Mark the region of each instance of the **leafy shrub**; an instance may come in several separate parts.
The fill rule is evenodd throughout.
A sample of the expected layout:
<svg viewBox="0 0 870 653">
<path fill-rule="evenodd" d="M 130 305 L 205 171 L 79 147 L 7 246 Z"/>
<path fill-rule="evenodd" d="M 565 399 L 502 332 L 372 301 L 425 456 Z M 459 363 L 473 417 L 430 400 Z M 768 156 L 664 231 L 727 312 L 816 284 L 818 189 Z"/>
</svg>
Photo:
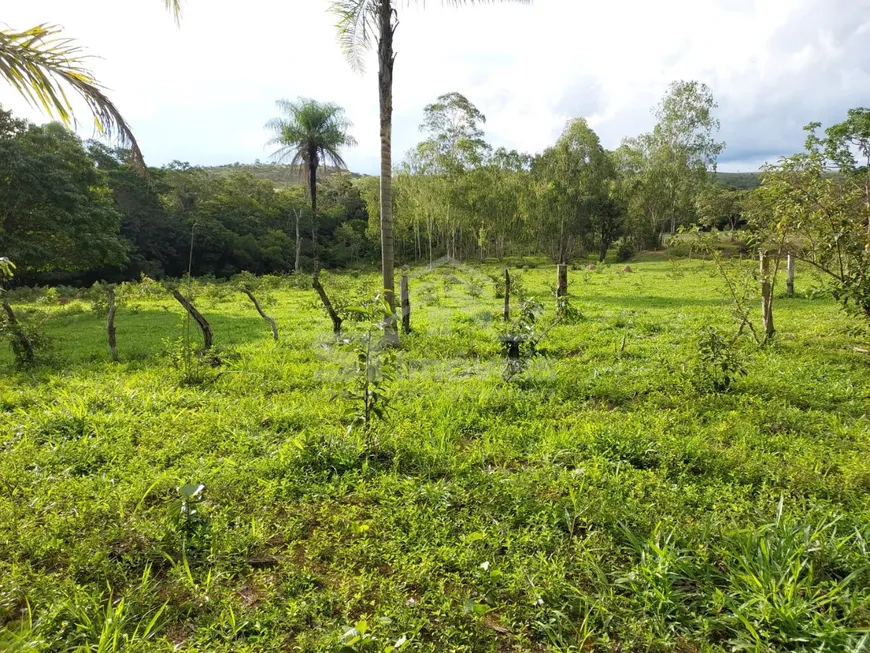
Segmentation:
<svg viewBox="0 0 870 653">
<path fill-rule="evenodd" d="M 631 240 L 625 239 L 621 239 L 618 244 L 616 253 L 618 262 L 624 262 L 629 260 L 636 255 L 636 249 L 634 244 Z"/>
<path fill-rule="evenodd" d="M 179 386 L 200 386 L 212 382 L 218 377 L 214 364 L 214 358 L 203 358 L 196 355 L 183 336 L 173 341 L 164 341 L 167 347 L 166 354 L 170 366 L 174 369 L 176 376 L 176 381 Z"/>
<path fill-rule="evenodd" d="M 0 311 L 0 335 L 9 341 L 17 367 L 24 367 L 34 364 L 39 353 L 47 347 L 49 341 L 41 329 L 48 316 L 43 313 L 35 313 L 31 311 L 22 311 L 16 314 L 16 319 L 14 325 L 4 311 Z"/>
<path fill-rule="evenodd" d="M 698 338 L 698 363 L 696 369 L 696 383 L 700 390 L 711 389 L 717 392 L 727 392 L 735 379 L 746 374 L 745 368 L 732 343 L 728 342 L 714 327 L 707 327 L 700 330 Z"/>
</svg>

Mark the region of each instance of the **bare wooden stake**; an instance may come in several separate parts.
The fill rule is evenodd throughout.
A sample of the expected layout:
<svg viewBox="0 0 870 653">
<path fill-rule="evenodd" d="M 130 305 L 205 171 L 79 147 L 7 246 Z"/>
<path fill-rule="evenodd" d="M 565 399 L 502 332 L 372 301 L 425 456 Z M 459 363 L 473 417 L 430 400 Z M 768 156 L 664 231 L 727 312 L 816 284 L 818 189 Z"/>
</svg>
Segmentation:
<svg viewBox="0 0 870 653">
<path fill-rule="evenodd" d="M 319 280 L 319 274 L 315 273 L 312 282 L 313 287 L 317 292 L 328 314 L 332 321 L 334 333 L 337 337 L 341 335 L 342 319 L 335 311 L 322 285 Z"/>
<path fill-rule="evenodd" d="M 411 332 L 410 319 L 409 279 L 408 281 L 407 269 L 404 269 L 400 280 L 400 293 L 402 317 L 402 324 L 403 332 L 407 334 Z"/>
<path fill-rule="evenodd" d="M 262 309 L 259 303 L 253 294 L 249 289 L 243 289 L 244 292 L 252 302 L 259 315 L 270 324 L 272 332 L 273 338 L 277 343 L 279 341 L 279 337 L 277 325 L 275 319 L 265 313 Z"/>
<path fill-rule="evenodd" d="M 568 292 L 568 266 L 564 263 L 559 263 L 557 270 L 557 298 L 565 297 Z"/>
<path fill-rule="evenodd" d="M 9 304 L 7 299 L 4 297 L 2 305 L 11 332 L 18 342 L 21 354 L 21 361 L 27 364 L 32 364 L 35 359 L 34 349 L 24 330 L 18 321 L 14 312 Z"/>
<path fill-rule="evenodd" d="M 119 358 L 116 342 L 116 330 L 114 322 L 117 308 L 115 301 L 115 292 L 114 287 L 109 286 L 107 290 L 108 302 L 107 327 L 107 332 L 108 344 L 113 362 L 117 362 Z"/>
<path fill-rule="evenodd" d="M 186 299 L 178 290 L 173 290 L 173 296 L 185 309 L 198 324 L 202 332 L 204 340 L 204 351 L 210 350 L 213 344 L 213 337 L 211 328 L 207 320 L 198 311 L 191 302 Z"/>
<path fill-rule="evenodd" d="M 794 294 L 795 262 L 795 258 L 793 254 L 789 253 L 787 257 L 787 296 L 792 297 Z"/>
<path fill-rule="evenodd" d="M 506 323 L 510 320 L 510 303 L 511 281 L 509 270 L 506 268 L 504 272 L 505 280 L 505 288 L 504 307 L 503 318 Z"/>
<path fill-rule="evenodd" d="M 775 333 L 772 306 L 773 302 L 772 285 L 770 277 L 770 272 L 769 257 L 767 252 L 761 251 L 760 256 L 761 292 L 762 298 L 762 316 L 766 337 L 768 338 Z"/>
</svg>

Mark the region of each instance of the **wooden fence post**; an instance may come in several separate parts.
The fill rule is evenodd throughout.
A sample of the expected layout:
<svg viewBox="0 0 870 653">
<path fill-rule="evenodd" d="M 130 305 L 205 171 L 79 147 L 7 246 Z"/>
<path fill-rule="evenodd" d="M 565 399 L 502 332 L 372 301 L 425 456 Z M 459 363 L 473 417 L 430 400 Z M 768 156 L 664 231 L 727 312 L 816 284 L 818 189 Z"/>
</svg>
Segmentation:
<svg viewBox="0 0 870 653">
<path fill-rule="evenodd" d="M 408 272 L 407 267 L 403 267 L 400 283 L 400 296 L 402 316 L 402 324 L 403 332 L 407 334 L 411 332 L 410 319 L 410 310 L 409 287 Z"/>
<path fill-rule="evenodd" d="M 772 285 L 769 272 L 770 268 L 769 259 L 769 254 L 765 251 L 760 252 L 760 268 L 761 284 L 762 306 L 762 316 L 765 333 L 767 338 L 773 335 L 775 331 L 773 319 L 773 315 L 772 306 L 773 302 Z"/>
<path fill-rule="evenodd" d="M 511 280 L 508 268 L 506 268 L 504 272 L 505 284 L 504 309 L 503 314 L 503 320 L 507 323 L 510 319 L 510 302 L 511 284 Z"/>
<path fill-rule="evenodd" d="M 108 302 L 107 325 L 107 334 L 108 344 L 113 362 L 117 362 L 119 358 L 116 342 L 116 330 L 114 322 L 117 308 L 115 301 L 115 294 L 114 287 L 109 286 L 107 290 Z"/>
<path fill-rule="evenodd" d="M 261 317 L 269 323 L 272 331 L 273 338 L 275 342 L 279 342 L 279 336 L 277 326 L 275 319 L 265 313 L 262 309 L 259 303 L 251 291 L 244 287 L 243 291 L 253 303 L 256 310 Z"/>
<path fill-rule="evenodd" d="M 787 296 L 792 297 L 794 294 L 795 262 L 795 258 L 793 254 L 789 253 L 787 257 Z"/>
<path fill-rule="evenodd" d="M 568 292 L 568 266 L 564 263 L 559 263 L 557 270 L 557 289 L 556 294 L 558 298 L 565 297 Z"/>
<path fill-rule="evenodd" d="M 335 311 L 322 285 L 319 280 L 319 272 L 315 272 L 312 282 L 313 287 L 317 292 L 333 324 L 333 331 L 336 336 L 341 336 L 342 319 Z"/>
<path fill-rule="evenodd" d="M 211 328 L 208 322 L 193 305 L 189 300 L 187 300 L 177 289 L 172 292 L 173 296 L 185 309 L 198 324 L 202 332 L 204 340 L 204 350 L 207 351 L 211 349 L 213 342 L 213 337 Z"/>
</svg>

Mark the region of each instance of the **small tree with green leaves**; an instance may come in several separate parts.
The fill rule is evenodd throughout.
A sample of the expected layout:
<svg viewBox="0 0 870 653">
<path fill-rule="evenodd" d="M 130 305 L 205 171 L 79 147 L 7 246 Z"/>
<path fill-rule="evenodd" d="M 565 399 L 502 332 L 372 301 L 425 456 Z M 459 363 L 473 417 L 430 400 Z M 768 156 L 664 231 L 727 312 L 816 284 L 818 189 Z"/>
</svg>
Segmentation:
<svg viewBox="0 0 870 653">
<path fill-rule="evenodd" d="M 367 325 L 367 329 L 363 335 L 350 341 L 356 361 L 351 371 L 353 377 L 349 387 L 341 394 L 350 403 L 346 414 L 350 419 L 349 431 L 356 427 L 361 427 L 368 447 L 373 444 L 372 431 L 376 420 L 385 418 L 392 396 L 392 385 L 395 379 L 396 358 L 394 348 L 387 345 L 384 333 L 388 329 L 392 311 L 390 305 L 380 293 L 359 306 L 346 307 L 345 311 L 358 315 L 363 318 Z"/>
<path fill-rule="evenodd" d="M 808 134 L 805 151 L 783 159 L 779 164 L 765 168 L 763 184 L 754 193 L 762 210 L 756 212 L 756 219 L 781 237 L 789 239 L 789 250 L 799 259 L 813 266 L 829 280 L 833 296 L 845 307 L 870 320 L 870 109 L 855 109 L 850 111 L 847 120 L 828 129 L 823 137 L 818 134 L 820 123 L 812 123 L 805 128 Z"/>
<path fill-rule="evenodd" d="M 696 384 L 702 390 L 711 389 L 716 392 L 727 392 L 735 379 L 746 374 L 746 369 L 732 342 L 721 335 L 718 330 L 713 327 L 706 327 L 699 330 L 698 341 L 698 361 L 695 378 Z"/>
<path fill-rule="evenodd" d="M 2 306 L 3 314 L 0 318 L 0 334 L 4 334 L 9 340 L 16 361 L 19 366 L 29 366 L 35 362 L 35 349 L 40 340 L 38 332 L 22 324 L 11 307 L 5 294 L 5 290 L 0 285 L 0 295 L 2 295 Z M 0 257 L 0 284 L 13 277 L 15 267 L 14 263 L 6 257 Z"/>
</svg>

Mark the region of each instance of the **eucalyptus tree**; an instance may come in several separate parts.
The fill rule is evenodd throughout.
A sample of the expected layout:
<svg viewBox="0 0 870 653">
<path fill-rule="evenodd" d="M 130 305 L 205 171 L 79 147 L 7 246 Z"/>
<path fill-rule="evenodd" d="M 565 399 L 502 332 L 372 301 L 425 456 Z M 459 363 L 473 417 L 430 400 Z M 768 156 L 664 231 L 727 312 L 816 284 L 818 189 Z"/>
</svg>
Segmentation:
<svg viewBox="0 0 870 653">
<path fill-rule="evenodd" d="M 129 125 L 105 93 L 105 89 L 95 78 L 87 66 L 88 55 L 76 41 L 63 35 L 61 26 L 49 24 L 41 24 L 22 31 L 9 28 L 0 30 L 0 76 L 32 105 L 68 125 L 74 122 L 73 109 L 65 90 L 71 89 L 83 99 L 94 118 L 98 130 L 108 136 L 116 136 L 121 143 L 130 145 L 132 163 L 144 170 L 144 160 L 137 141 Z M 164 0 L 164 4 L 174 15 L 177 21 L 180 17 L 182 0 Z"/>
<path fill-rule="evenodd" d="M 431 159 L 432 167 L 442 177 L 445 203 L 444 228 L 449 254 L 457 259 L 456 237 L 473 233 L 475 241 L 485 240 L 485 226 L 480 223 L 482 200 L 486 193 L 482 187 L 487 180 L 486 175 L 478 174 L 492 148 L 485 141 L 482 125 L 486 123 L 486 118 L 473 103 L 460 93 L 452 92 L 438 97 L 437 101 L 424 107 L 424 119 L 419 129 L 428 136 L 418 149 Z"/>
<path fill-rule="evenodd" d="M 347 132 L 353 125 L 346 117 L 343 109 L 334 103 L 322 103 L 312 99 L 301 98 L 296 101 L 280 100 L 276 103 L 283 115 L 269 121 L 266 126 L 274 134 L 267 144 L 279 147 L 272 156 L 280 162 L 289 162 L 293 166 L 297 166 L 302 174 L 306 177 L 310 204 L 312 225 L 311 234 L 316 268 L 317 171 L 321 164 L 328 165 L 338 168 L 347 168 L 340 151 L 343 147 L 356 145 L 356 140 Z"/>
<path fill-rule="evenodd" d="M 675 231 L 678 225 L 690 223 L 695 215 L 695 197 L 708 184 L 711 171 L 715 173 L 717 160 L 725 145 L 714 137 L 720 126 L 714 113 L 717 106 L 709 87 L 696 81 L 678 81 L 670 85 L 666 94 L 654 110 L 658 122 L 652 132 L 624 140 L 615 157 L 621 178 L 621 190 L 627 201 L 628 211 L 635 227 L 635 232 L 643 246 L 658 246 L 666 230 Z"/>
<path fill-rule="evenodd" d="M 613 235 L 611 215 L 614 211 L 611 199 L 611 184 L 616 178 L 616 171 L 610 156 L 603 148 L 597 135 L 589 126 L 585 119 L 579 118 L 569 122 L 556 144 L 539 156 L 533 167 L 534 188 L 533 202 L 541 221 L 538 227 L 539 242 L 558 263 L 567 263 L 577 250 L 593 240 L 593 229 L 598 229 L 608 245 Z"/>
<path fill-rule="evenodd" d="M 682 217 L 686 221 L 693 213 L 695 196 L 708 180 L 710 172 L 715 172 L 718 156 L 724 149 L 724 143 L 715 140 L 715 133 L 720 129 L 720 122 L 714 115 L 714 110 L 718 107 L 708 86 L 696 81 L 679 81 L 671 84 L 666 94 L 654 112 L 658 121 L 652 133 L 651 163 L 664 187 L 669 205 L 667 209 L 671 233 L 675 232 Z"/>
<path fill-rule="evenodd" d="M 393 73 L 396 54 L 393 47 L 395 34 L 398 24 L 396 7 L 401 0 L 331 0 L 332 11 L 338 16 L 339 41 L 352 66 L 358 70 L 363 70 L 363 52 L 376 43 L 379 71 L 380 134 L 381 143 L 380 198 L 382 266 L 384 296 L 394 316 L 395 314 L 394 252 L 392 208 L 392 154 L 391 150 Z M 505 1 L 519 2 L 527 4 L 532 0 L 441 0 L 446 5 L 457 6 Z M 407 0 L 408 5 L 415 0 Z"/>
</svg>

